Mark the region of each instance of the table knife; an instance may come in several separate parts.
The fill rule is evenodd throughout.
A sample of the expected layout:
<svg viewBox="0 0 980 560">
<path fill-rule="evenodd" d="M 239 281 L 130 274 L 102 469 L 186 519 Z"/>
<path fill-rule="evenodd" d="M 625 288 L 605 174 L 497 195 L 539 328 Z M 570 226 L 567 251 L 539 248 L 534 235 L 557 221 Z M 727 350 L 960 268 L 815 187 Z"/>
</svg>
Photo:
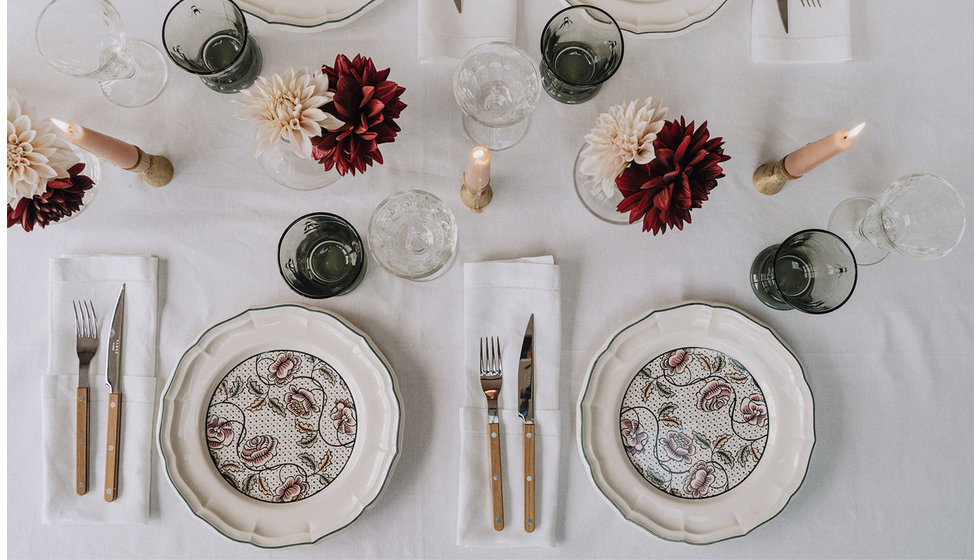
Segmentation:
<svg viewBox="0 0 980 560">
<path fill-rule="evenodd" d="M 462 12 L 462 0 L 454 0 L 455 6 L 459 14 Z"/>
<path fill-rule="evenodd" d="M 785 33 L 788 34 L 788 0 L 776 0 L 779 13 Z"/>
<path fill-rule="evenodd" d="M 535 525 L 535 443 L 534 394 L 533 314 L 531 314 L 525 332 L 521 349 L 518 373 L 518 413 L 524 422 L 523 433 L 524 491 L 524 530 L 529 533 L 534 531 Z"/>
<path fill-rule="evenodd" d="M 123 321 L 125 310 L 125 283 L 122 288 L 115 307 L 109 335 L 105 384 L 109 391 L 108 425 L 105 470 L 105 491 L 104 498 L 106 502 L 113 502 L 117 496 L 117 484 L 121 406 L 120 375 L 123 346 Z"/>
</svg>

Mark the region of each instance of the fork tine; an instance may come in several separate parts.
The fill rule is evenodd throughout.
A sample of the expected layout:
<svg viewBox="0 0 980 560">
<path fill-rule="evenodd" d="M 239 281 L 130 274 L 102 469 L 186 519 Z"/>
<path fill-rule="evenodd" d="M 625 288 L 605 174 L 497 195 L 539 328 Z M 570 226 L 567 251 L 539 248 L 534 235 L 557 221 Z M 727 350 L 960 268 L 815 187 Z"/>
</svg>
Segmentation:
<svg viewBox="0 0 980 560">
<path fill-rule="evenodd" d="M 502 354 L 500 348 L 499 337 L 495 337 L 496 346 L 496 350 L 495 355 L 496 359 L 494 367 L 495 372 L 500 373 L 502 369 Z"/>
<path fill-rule="evenodd" d="M 484 337 L 480 337 L 480 373 L 482 374 L 486 371 L 485 362 L 485 341 Z"/>
<path fill-rule="evenodd" d="M 73 307 L 75 318 L 76 336 L 82 336 L 82 325 L 79 311 L 78 300 L 73 300 Z"/>
<path fill-rule="evenodd" d="M 89 321 L 89 336 L 94 337 L 98 337 L 98 325 L 93 304 L 92 304 L 91 300 L 87 300 L 88 313 Z"/>
</svg>

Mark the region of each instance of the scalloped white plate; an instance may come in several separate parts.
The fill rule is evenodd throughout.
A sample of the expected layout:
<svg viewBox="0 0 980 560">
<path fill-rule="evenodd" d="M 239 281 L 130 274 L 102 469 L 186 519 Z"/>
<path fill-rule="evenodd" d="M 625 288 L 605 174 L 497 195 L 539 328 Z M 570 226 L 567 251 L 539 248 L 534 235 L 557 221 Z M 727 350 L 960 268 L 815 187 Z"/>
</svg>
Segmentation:
<svg viewBox="0 0 980 560">
<path fill-rule="evenodd" d="M 269 548 L 310 544 L 350 526 L 377 500 L 386 486 L 400 450 L 402 427 L 400 397 L 392 369 L 373 342 L 364 334 L 333 313 L 296 305 L 280 305 L 263 308 L 249 309 L 208 329 L 183 355 L 163 395 L 160 417 L 159 446 L 170 482 L 195 515 L 232 540 Z M 357 409 L 357 438 L 345 468 L 329 485 L 308 498 L 289 503 L 268 503 L 243 494 L 222 477 L 211 458 L 205 434 L 209 401 L 220 381 L 242 361 L 268 350 L 291 349 L 309 354 L 329 363 L 347 384 Z"/>
<path fill-rule="evenodd" d="M 378 5 L 383 0 L 238 0 L 237 3 L 243 11 L 274 27 L 295 32 L 311 32 L 343 26 L 357 19 Z"/>
<path fill-rule="evenodd" d="M 803 482 L 815 442 L 813 399 L 801 365 L 788 347 L 769 329 L 742 312 L 726 306 L 698 303 L 688 303 L 652 312 L 619 330 L 608 340 L 594 360 L 580 395 L 577 423 L 582 458 L 596 486 L 608 503 L 630 522 L 666 540 L 705 544 L 743 535 L 779 514 Z M 736 486 L 714 497 L 693 499 L 672 495 L 655 486 L 634 467 L 623 444 L 620 413 L 624 395 L 637 373 L 653 359 L 676 348 L 709 348 L 736 360 L 752 375 L 765 397 L 769 420 L 768 437 L 764 451 L 750 474 Z M 644 451 L 649 453 L 663 443 L 652 437 Z"/>
<path fill-rule="evenodd" d="M 728 0 L 564 0 L 570 5 L 593 5 L 606 11 L 613 17 L 623 30 L 639 34 L 677 35 L 691 31 L 705 25 L 711 17 L 717 14 Z"/>
</svg>

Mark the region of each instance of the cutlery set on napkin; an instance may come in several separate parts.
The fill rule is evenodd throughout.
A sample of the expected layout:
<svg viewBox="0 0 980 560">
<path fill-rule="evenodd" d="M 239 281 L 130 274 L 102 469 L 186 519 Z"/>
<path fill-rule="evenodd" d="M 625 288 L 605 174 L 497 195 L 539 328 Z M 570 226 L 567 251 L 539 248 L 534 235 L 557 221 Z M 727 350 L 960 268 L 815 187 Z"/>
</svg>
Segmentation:
<svg viewBox="0 0 980 560">
<path fill-rule="evenodd" d="M 458 545 L 503 546 L 554 546 L 557 511 L 560 440 L 559 380 L 560 324 L 560 271 L 551 256 L 507 261 L 464 263 L 464 299 L 465 381 L 464 406 L 460 409 L 461 445 Z"/>
<path fill-rule="evenodd" d="M 148 517 L 148 503 L 153 413 L 154 408 L 157 317 L 157 258 L 101 255 L 51 259 L 49 372 L 42 376 L 42 475 L 44 482 L 42 519 L 44 523 L 145 523 Z M 105 472 L 104 491 L 88 492 L 88 474 Z M 90 450 L 105 449 L 105 454 L 91 452 L 94 463 L 90 463 Z"/>
<path fill-rule="evenodd" d="M 788 62 L 821 63 L 843 62 L 851 59 L 850 9 L 848 0 L 754 0 L 752 7 L 752 29 L 751 52 L 753 62 Z"/>
</svg>

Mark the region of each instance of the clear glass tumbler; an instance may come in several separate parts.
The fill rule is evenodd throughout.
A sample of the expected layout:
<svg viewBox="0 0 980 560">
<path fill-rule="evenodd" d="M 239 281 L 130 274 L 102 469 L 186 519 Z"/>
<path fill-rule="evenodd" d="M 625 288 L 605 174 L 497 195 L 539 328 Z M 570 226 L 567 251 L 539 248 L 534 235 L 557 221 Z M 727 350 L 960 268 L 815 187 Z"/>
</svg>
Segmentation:
<svg viewBox="0 0 980 560">
<path fill-rule="evenodd" d="M 363 243 L 357 231 L 348 221 L 334 214 L 319 212 L 305 215 L 297 219 L 284 231 L 279 242 L 278 259 L 280 272 L 287 284 L 297 293 L 309 298 L 320 299 L 346 294 L 355 288 L 363 278 L 366 268 Z"/>
<path fill-rule="evenodd" d="M 411 190 L 397 193 L 384 200 L 373 213 L 368 228 L 368 244 L 373 259 L 386 270 L 396 276 L 415 281 L 425 281 L 437 278 L 452 266 L 457 250 L 457 228 L 455 218 L 449 207 L 439 198 L 425 191 Z"/>
<path fill-rule="evenodd" d="M 244 14 L 232 0 L 181 0 L 172 7 L 163 24 L 163 41 L 166 52 L 172 61 L 184 70 L 198 76 L 207 87 L 222 93 L 234 93 L 249 87 L 259 75 L 263 61 L 261 50 L 249 33 Z"/>
<path fill-rule="evenodd" d="M 787 238 L 782 244 L 770 246 L 759 253 L 752 264 L 750 271 L 750 283 L 757 297 L 767 306 L 781 310 L 796 309 L 807 313 L 818 314 L 830 312 L 840 307 L 848 300 L 856 285 L 857 277 L 857 266 L 852 251 L 840 237 L 826 230 L 810 229 L 801 231 Z"/>
<path fill-rule="evenodd" d="M 456 101 L 463 112 L 463 127 L 469 138 L 476 144 L 485 146 L 492 150 L 501 150 L 517 144 L 524 137 L 529 125 L 529 117 L 535 107 L 540 96 L 540 76 L 537 67 L 527 53 L 515 45 L 502 42 L 490 42 L 476 47 L 464 56 L 458 65 L 453 80 L 453 90 Z"/>
<path fill-rule="evenodd" d="M 614 18 L 599 8 L 581 5 L 563 9 L 552 17 L 543 30 L 540 43 L 542 58 L 540 67 L 543 89 L 553 98 L 565 104 L 583 103 L 596 95 L 604 82 L 611 78 L 618 69 L 623 59 L 624 49 L 622 32 Z"/>
<path fill-rule="evenodd" d="M 107 0 L 53 0 L 42 10 L 35 27 L 35 40 L 39 53 L 49 67 L 62 74 L 96 80 L 103 94 L 110 102 L 123 107 L 143 106 L 156 98 L 166 85 L 168 73 L 165 58 L 156 47 L 144 41 L 131 41 L 126 38 L 121 18 L 115 7 Z"/>
<path fill-rule="evenodd" d="M 911 174 L 899 179 L 888 188 L 878 200 L 862 197 L 847 198 L 837 206 L 830 217 L 828 228 L 846 240 L 853 249 L 859 265 L 870 265 L 882 261 L 891 251 L 915 259 L 934 259 L 944 256 L 959 243 L 965 230 L 966 217 L 964 203 L 955 189 L 945 179 L 929 174 Z"/>
</svg>

